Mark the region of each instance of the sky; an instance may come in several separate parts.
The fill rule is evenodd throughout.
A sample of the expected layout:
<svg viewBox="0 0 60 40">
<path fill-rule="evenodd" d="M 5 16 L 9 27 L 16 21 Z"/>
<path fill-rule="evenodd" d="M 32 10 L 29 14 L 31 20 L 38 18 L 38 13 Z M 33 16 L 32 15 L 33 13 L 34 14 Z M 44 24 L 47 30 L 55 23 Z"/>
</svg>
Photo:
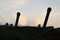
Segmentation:
<svg viewBox="0 0 60 40">
<path fill-rule="evenodd" d="M 41 27 L 43 25 L 46 14 L 48 6 L 49 7 L 53 8 L 52 9 L 52 11 L 51 11 L 47 25 L 48 26 L 60 27 L 60 7 L 59 9 L 60 5 L 60 0 L 0 0 L 0 24 L 5 24 L 7 21 L 9 24 L 13 23 L 11 24 L 15 24 L 16 16 L 17 12 L 20 12 L 21 14 L 19 21 L 19 25 L 20 25 L 24 26 L 22 25 L 27 26 L 25 25 L 34 26 L 38 26 L 36 25 L 41 24 Z"/>
</svg>

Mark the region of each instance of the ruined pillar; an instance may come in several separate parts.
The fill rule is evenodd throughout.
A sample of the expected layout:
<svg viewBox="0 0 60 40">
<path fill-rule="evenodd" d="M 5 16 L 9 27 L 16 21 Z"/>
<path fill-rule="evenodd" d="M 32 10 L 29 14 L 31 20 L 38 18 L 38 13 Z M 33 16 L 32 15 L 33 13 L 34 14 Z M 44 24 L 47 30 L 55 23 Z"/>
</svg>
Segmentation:
<svg viewBox="0 0 60 40">
<path fill-rule="evenodd" d="M 44 21 L 43 28 L 45 28 L 47 24 L 50 13 L 52 9 L 51 8 L 50 6 L 47 10 L 47 13 Z"/>
<path fill-rule="evenodd" d="M 18 23 L 20 15 L 21 15 L 19 11 L 17 14 L 15 25 L 16 26 L 18 26 Z"/>
</svg>

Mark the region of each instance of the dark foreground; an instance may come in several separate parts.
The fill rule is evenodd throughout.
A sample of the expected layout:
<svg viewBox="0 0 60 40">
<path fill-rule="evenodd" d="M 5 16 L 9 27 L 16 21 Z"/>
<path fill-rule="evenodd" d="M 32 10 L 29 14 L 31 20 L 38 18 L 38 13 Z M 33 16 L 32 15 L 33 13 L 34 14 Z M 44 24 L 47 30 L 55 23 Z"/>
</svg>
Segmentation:
<svg viewBox="0 0 60 40">
<path fill-rule="evenodd" d="M 48 27 L 44 28 L 34 27 L 0 27 L 0 40 L 60 40 L 60 29 L 48 28 L 50 27 L 46 28 Z"/>
<path fill-rule="evenodd" d="M 25 27 L 22 26 L 18 27 L 18 23 L 20 15 L 21 15 L 19 11 L 17 14 L 16 20 L 15 24 L 15 28 L 13 25 L 14 24 L 10 24 L 6 23 L 5 25 L 0 25 L 0 40 L 60 40 L 60 28 L 56 29 L 58 28 L 54 29 L 54 28 L 50 26 L 51 27 L 46 27 L 50 13 L 52 9 L 50 6 L 47 10 L 47 12 L 42 28 L 39 23 L 38 26 L 38 27 L 24 26 Z"/>
</svg>

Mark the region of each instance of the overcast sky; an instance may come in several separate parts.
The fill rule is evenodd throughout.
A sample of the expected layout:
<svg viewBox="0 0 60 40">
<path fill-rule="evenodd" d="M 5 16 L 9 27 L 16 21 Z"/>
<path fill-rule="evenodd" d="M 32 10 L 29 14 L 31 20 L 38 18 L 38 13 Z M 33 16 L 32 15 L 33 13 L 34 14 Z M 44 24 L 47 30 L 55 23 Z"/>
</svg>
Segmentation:
<svg viewBox="0 0 60 40">
<path fill-rule="evenodd" d="M 52 25 L 56 27 L 59 27 L 60 25 L 60 7 L 59 9 L 60 5 L 60 0 L 0 0 L 0 23 L 4 23 L 8 22 L 9 24 L 12 23 L 14 24 L 15 22 L 16 17 L 16 13 L 19 12 L 21 13 L 21 16 L 19 22 L 19 26 L 21 24 L 22 25 L 26 25 L 37 26 L 37 24 L 41 24 L 42 25 L 44 21 L 45 15 L 48 7 L 51 7 L 52 9 L 49 19 L 47 26 L 48 25 Z"/>
</svg>

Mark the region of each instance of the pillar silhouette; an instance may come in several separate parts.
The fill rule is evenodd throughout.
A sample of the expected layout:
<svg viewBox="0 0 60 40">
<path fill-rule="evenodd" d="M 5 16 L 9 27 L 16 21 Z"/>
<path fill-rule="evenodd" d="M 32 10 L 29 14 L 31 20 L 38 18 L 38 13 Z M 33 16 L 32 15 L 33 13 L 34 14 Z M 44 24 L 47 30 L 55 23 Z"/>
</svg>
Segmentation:
<svg viewBox="0 0 60 40">
<path fill-rule="evenodd" d="M 19 11 L 17 14 L 15 25 L 16 26 L 18 26 L 18 23 L 20 15 L 21 15 Z"/>
<path fill-rule="evenodd" d="M 9 27 L 9 24 L 7 23 L 6 22 L 5 27 Z"/>
<path fill-rule="evenodd" d="M 47 13 L 44 21 L 43 28 L 45 28 L 47 24 L 50 13 L 52 9 L 51 8 L 50 6 L 47 10 Z"/>
<path fill-rule="evenodd" d="M 13 24 L 10 24 L 10 27 L 13 27 Z"/>
</svg>

